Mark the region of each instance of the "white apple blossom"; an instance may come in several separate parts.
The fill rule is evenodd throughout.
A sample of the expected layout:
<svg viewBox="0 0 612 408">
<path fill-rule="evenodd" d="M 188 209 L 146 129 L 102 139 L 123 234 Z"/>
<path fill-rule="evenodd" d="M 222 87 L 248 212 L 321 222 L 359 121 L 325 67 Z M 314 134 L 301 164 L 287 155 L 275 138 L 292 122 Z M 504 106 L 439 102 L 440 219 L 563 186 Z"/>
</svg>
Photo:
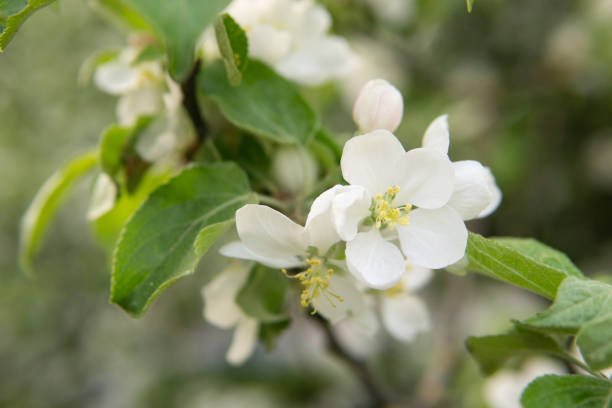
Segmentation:
<svg viewBox="0 0 612 408">
<path fill-rule="evenodd" d="M 312 0 L 233 0 L 226 10 L 246 32 L 249 43 L 249 57 L 264 61 L 282 75 L 301 84 L 311 86 L 318 85 L 330 80 L 342 77 L 352 70 L 356 64 L 356 58 L 345 39 L 329 33 L 331 26 L 331 17 L 327 10 Z M 204 35 L 203 46 L 205 55 L 213 55 L 217 53 L 211 30 Z"/>
<path fill-rule="evenodd" d="M 245 362 L 253 352 L 257 343 L 259 325 L 257 320 L 246 315 L 236 303 L 235 297 L 248 278 L 249 270 L 248 266 L 244 263 L 236 261 L 232 263 L 212 281 L 201 289 L 204 302 L 204 318 L 211 324 L 224 329 L 234 328 L 234 335 L 226 356 L 227 361 L 233 365 L 239 365 Z"/>
<path fill-rule="evenodd" d="M 464 254 L 467 241 L 467 230 L 459 214 L 447 204 L 454 189 L 454 176 L 451 164 L 446 155 L 433 149 L 418 148 L 406 152 L 397 138 L 387 130 L 377 130 L 367 134 L 354 137 L 345 144 L 341 160 L 341 167 L 344 178 L 354 187 L 361 188 L 371 205 L 367 210 L 353 216 L 351 220 L 355 229 L 355 220 L 362 220 L 361 229 L 352 240 L 347 236 L 346 258 L 349 271 L 372 288 L 387 289 L 397 284 L 405 272 L 407 259 L 411 264 L 434 269 L 441 268 L 458 261 Z M 395 244 L 398 239 L 401 250 Z"/>
<path fill-rule="evenodd" d="M 291 194 L 304 196 L 311 192 L 317 177 L 318 169 L 317 163 L 313 156 L 303 147 L 289 146 L 281 146 L 274 154 L 271 165 L 271 172 L 272 176 L 282 189 L 282 190 Z"/>
<path fill-rule="evenodd" d="M 385 129 L 392 132 L 396 130 L 401 121 L 403 112 L 403 99 L 401 93 L 392 85 L 388 82 L 382 79 L 375 79 L 369 81 L 362 87 L 353 107 L 353 119 L 357 124 L 361 133 L 364 133 L 379 129 Z"/>
<path fill-rule="evenodd" d="M 483 166 L 479 162 L 471 160 L 452 162 L 455 179 L 455 183 L 452 196 L 449 200 L 448 205 L 453 208 L 466 220 L 485 217 L 496 209 L 501 201 L 502 195 L 501 191 L 495 183 L 495 179 L 489 168 Z M 434 150 L 444 154 L 448 154 L 450 138 L 447 114 L 433 120 L 425 132 L 422 142 L 423 148 Z"/>
<path fill-rule="evenodd" d="M 331 258 L 328 252 L 341 239 L 331 221 L 332 211 L 326 196 L 318 198 L 313 205 L 304 227 L 297 224 L 278 211 L 263 205 L 248 204 L 236 211 L 236 226 L 240 241 L 231 243 L 223 247 L 220 252 L 226 256 L 243 259 L 253 260 L 273 268 L 282 268 L 285 275 L 299 280 L 303 288 L 301 295 L 301 304 L 305 307 L 311 306 L 329 320 L 336 322 L 351 314 L 356 313 L 363 308 L 361 292 L 346 278 L 337 274 L 340 270 L 339 263 Z M 301 268 L 299 273 L 291 274 L 286 270 Z M 349 203 L 346 211 L 350 212 L 353 204 Z"/>
</svg>

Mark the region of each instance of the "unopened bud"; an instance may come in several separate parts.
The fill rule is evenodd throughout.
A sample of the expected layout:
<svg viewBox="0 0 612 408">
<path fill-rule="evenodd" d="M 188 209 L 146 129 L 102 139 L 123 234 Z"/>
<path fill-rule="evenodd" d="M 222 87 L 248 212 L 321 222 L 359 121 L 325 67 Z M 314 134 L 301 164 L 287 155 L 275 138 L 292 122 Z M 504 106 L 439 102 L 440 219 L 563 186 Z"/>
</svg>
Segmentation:
<svg viewBox="0 0 612 408">
<path fill-rule="evenodd" d="M 396 130 L 401 121 L 403 112 L 403 99 L 401 93 L 392 85 L 388 82 L 382 79 L 374 79 L 366 83 L 362 88 L 358 96 L 353 109 L 353 119 L 359 127 L 359 130 L 364 133 L 379 129 L 385 129 L 392 132 Z"/>
<path fill-rule="evenodd" d="M 316 161 L 306 149 L 293 147 L 281 147 L 275 153 L 272 164 L 272 173 L 273 177 L 283 190 L 294 195 L 302 194 L 303 195 L 308 194 L 312 189 L 317 177 L 318 170 Z"/>
</svg>

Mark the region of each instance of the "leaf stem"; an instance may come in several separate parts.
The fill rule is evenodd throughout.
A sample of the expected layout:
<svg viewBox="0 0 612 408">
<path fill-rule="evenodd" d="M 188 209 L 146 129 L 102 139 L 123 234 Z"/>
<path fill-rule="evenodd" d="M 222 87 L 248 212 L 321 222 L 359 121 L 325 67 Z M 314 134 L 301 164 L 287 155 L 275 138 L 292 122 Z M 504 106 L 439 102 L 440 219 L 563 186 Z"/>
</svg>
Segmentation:
<svg viewBox="0 0 612 408">
<path fill-rule="evenodd" d="M 185 153 L 185 157 L 187 161 L 191 161 L 197 151 L 208 136 L 208 127 L 201 112 L 196 93 L 196 84 L 197 76 L 200 70 L 201 64 L 201 60 L 197 59 L 189 75 L 180 84 L 183 95 L 183 99 L 182 103 L 193 125 L 196 135 L 196 139 L 187 149 Z"/>
</svg>

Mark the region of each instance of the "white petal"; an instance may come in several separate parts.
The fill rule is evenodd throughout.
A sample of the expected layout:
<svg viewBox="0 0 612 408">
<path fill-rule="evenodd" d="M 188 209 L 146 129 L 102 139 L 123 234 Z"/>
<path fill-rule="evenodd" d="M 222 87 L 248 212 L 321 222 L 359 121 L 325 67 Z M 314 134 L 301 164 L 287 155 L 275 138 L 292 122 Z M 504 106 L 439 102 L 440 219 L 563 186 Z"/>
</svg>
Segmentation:
<svg viewBox="0 0 612 408">
<path fill-rule="evenodd" d="M 491 195 L 491 200 L 489 204 L 478 216 L 478 218 L 486 217 L 496 210 L 501 202 L 502 198 L 502 192 L 497 185 L 494 177 L 491 171 L 488 167 L 485 167 L 487 177 L 488 181 L 488 185 L 489 191 Z"/>
<path fill-rule="evenodd" d="M 105 173 L 101 173 L 97 178 L 94 186 L 87 214 L 87 219 L 91 221 L 96 219 L 104 215 L 114 207 L 117 195 L 117 189 L 115 184 L 111 178 Z"/>
<path fill-rule="evenodd" d="M 344 179 L 353 185 L 364 186 L 373 197 L 379 194 L 383 194 L 388 188 L 393 186 L 396 179 L 398 161 L 403 161 L 405 152 L 401 143 L 390 131 L 380 129 L 363 135 L 353 137 L 345 143 L 341 160 L 341 167 Z"/>
<path fill-rule="evenodd" d="M 243 315 L 240 319 L 234 331 L 232 342 L 226 356 L 228 362 L 233 365 L 241 365 L 251 356 L 256 346 L 259 327 L 257 320 Z"/>
<path fill-rule="evenodd" d="M 288 31 L 265 25 L 256 25 L 248 32 L 249 50 L 249 57 L 260 59 L 269 64 L 273 65 L 286 56 L 290 49 L 291 43 L 291 35 Z"/>
<path fill-rule="evenodd" d="M 451 163 L 447 156 L 433 150 L 422 148 L 407 151 L 395 167 L 395 179 L 393 185 L 399 186 L 400 190 L 394 201 L 395 205 L 410 203 L 422 208 L 439 208 L 447 203 L 454 189 L 454 176 Z"/>
<path fill-rule="evenodd" d="M 411 212 L 409 225 L 396 227 L 399 235 L 402 250 L 408 261 L 421 266 L 436 269 L 442 268 L 456 262 L 464 256 L 467 243 L 467 230 L 463 221 L 455 210 L 446 206 L 436 210 L 418 209 Z"/>
<path fill-rule="evenodd" d="M 117 107 L 117 116 L 120 125 L 126 126 L 133 125 L 140 116 L 153 115 L 160 113 L 163 109 L 163 96 L 162 89 L 154 86 L 149 86 L 129 91 L 122 95 L 119 100 Z"/>
<path fill-rule="evenodd" d="M 130 66 L 129 63 L 120 58 L 101 65 L 94 72 L 93 80 L 97 87 L 110 94 L 119 95 L 134 89 L 137 88 L 140 78 L 140 71 Z"/>
<path fill-rule="evenodd" d="M 367 82 L 362 88 L 355 102 L 353 109 L 353 118 L 362 133 L 369 132 L 378 129 L 385 129 L 392 132 L 396 130 L 401 121 L 403 112 L 403 99 L 401 93 L 392 85 L 388 82 L 382 79 L 375 79 Z"/>
<path fill-rule="evenodd" d="M 453 193 L 449 200 L 448 205 L 455 209 L 465 221 L 478 217 L 489 204 L 492 200 L 492 194 L 490 193 L 488 172 L 479 162 L 470 160 L 459 161 L 452 164 L 454 170 L 455 180 L 455 185 Z"/>
<path fill-rule="evenodd" d="M 414 291 L 418 290 L 423 287 L 429 283 L 433 276 L 433 272 L 430 268 L 426 268 L 421 266 L 415 265 L 408 262 L 406 266 L 406 272 L 401 281 L 402 285 L 406 290 L 410 291 Z"/>
<path fill-rule="evenodd" d="M 318 313 L 325 317 L 331 324 L 335 324 L 347 317 L 359 315 L 365 308 L 364 296 L 356 287 L 352 280 L 339 275 L 335 274 L 330 277 L 330 283 L 327 289 L 330 293 L 341 297 L 344 301 L 340 301 L 332 295 L 323 293 L 313 299 L 313 305 L 316 309 Z"/>
<path fill-rule="evenodd" d="M 435 150 L 446 155 L 448 153 L 449 145 L 449 137 L 448 115 L 445 114 L 433 120 L 425 132 L 422 142 L 422 147 Z"/>
<path fill-rule="evenodd" d="M 366 285 L 375 289 L 387 289 L 396 285 L 400 280 L 405 271 L 405 261 L 399 249 L 393 244 L 387 241 L 382 237 L 377 229 L 373 229 L 368 232 L 358 233 L 354 239 L 347 243 L 346 252 L 346 259 L 349 271 L 357 278 L 363 281 Z"/>
<path fill-rule="evenodd" d="M 230 264 L 227 268 L 208 284 L 202 288 L 202 294 L 204 301 L 204 318 L 210 323 L 221 328 L 229 328 L 236 324 L 243 314 L 239 307 L 235 302 L 235 298 L 238 292 L 245 282 L 249 274 L 249 268 L 244 264 L 239 262 L 235 262 Z"/>
<path fill-rule="evenodd" d="M 337 185 L 320 194 L 313 202 L 306 221 L 305 228 L 308 235 L 309 245 L 316 247 L 320 250 L 320 253 L 325 253 L 329 247 L 341 239 L 337 232 L 332 220 L 333 215 L 332 210 L 332 203 L 338 192 L 343 186 Z"/>
<path fill-rule="evenodd" d="M 399 340 L 408 342 L 413 341 L 417 334 L 430 329 L 430 320 L 427 308 L 423 301 L 419 297 L 408 295 L 400 296 L 387 296 L 382 299 L 382 320 L 385 327 L 390 334 L 395 338 Z"/>
<path fill-rule="evenodd" d="M 223 246 L 219 251 L 219 253 L 225 256 L 240 259 L 255 261 L 257 262 L 273 268 L 289 268 L 299 266 L 304 262 L 294 257 L 282 258 L 269 258 L 258 255 L 252 252 L 240 241 L 236 241 Z"/>
<path fill-rule="evenodd" d="M 297 255 L 303 255 L 308 245 L 304 228 L 294 222 L 281 213 L 269 207 L 262 205 L 248 204 L 239 209 L 236 213 L 236 225 L 239 237 L 244 245 L 252 252 L 259 256 L 272 259 L 285 260 L 293 258 L 297 261 Z"/>
</svg>

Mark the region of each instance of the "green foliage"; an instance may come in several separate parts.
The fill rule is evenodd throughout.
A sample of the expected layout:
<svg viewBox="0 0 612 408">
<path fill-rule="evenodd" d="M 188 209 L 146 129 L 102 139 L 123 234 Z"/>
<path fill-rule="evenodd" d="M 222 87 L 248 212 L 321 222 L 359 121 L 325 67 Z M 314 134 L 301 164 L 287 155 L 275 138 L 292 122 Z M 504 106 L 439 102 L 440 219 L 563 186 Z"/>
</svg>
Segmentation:
<svg viewBox="0 0 612 408">
<path fill-rule="evenodd" d="M 234 223 L 235 221 L 232 217 L 232 219 L 214 224 L 209 225 L 202 229 L 198 234 L 194 243 L 194 249 L 197 256 L 200 257 L 204 256 L 208 250 L 220 236 L 228 230 Z"/>
<path fill-rule="evenodd" d="M 534 331 L 518 326 L 505 334 L 479 337 L 470 337 L 466 342 L 466 346 L 470 352 L 477 361 L 484 374 L 489 375 L 496 371 L 509 359 L 513 357 L 529 355 L 532 354 L 543 353 L 566 357 L 567 353 L 555 340 L 545 334 Z"/>
<path fill-rule="evenodd" d="M 251 272 L 248 281 L 236 296 L 236 302 L 242 309 L 244 313 L 264 323 L 278 323 L 287 320 L 288 316 L 285 309 L 285 301 L 287 289 L 287 281 L 278 270 L 265 267 L 261 265 L 256 265 Z"/>
<path fill-rule="evenodd" d="M 173 1 L 157 0 L 130 0 L 134 6 L 148 22 L 157 35 L 161 43 L 165 45 L 169 61 L 169 71 L 172 77 L 179 82 L 188 76 L 193 66 L 196 42 L 203 31 L 213 20 L 218 13 L 229 4 L 229 0 L 177 0 Z"/>
<path fill-rule="evenodd" d="M 534 240 L 524 240 L 516 238 L 492 239 L 487 239 L 477 234 L 470 233 L 466 253 L 470 268 L 485 275 L 516 285 L 551 299 L 555 296 L 558 287 L 567 276 L 581 276 L 580 272 L 565 255 Z"/>
<path fill-rule="evenodd" d="M 289 144 L 294 143 L 307 144 L 313 136 L 318 125 L 318 121 L 312 109 L 301 96 L 294 85 L 280 76 L 264 64 L 255 60 L 250 60 L 243 74 L 242 83 L 238 86 L 232 86 L 229 82 L 223 65 L 221 61 L 206 67 L 200 75 L 199 82 L 200 89 L 216 103 L 226 118 L 237 127 L 279 143 Z"/>
<path fill-rule="evenodd" d="M 55 0 L 0 0 L 0 52 L 2 52 L 6 47 L 16 33 L 23 22 L 34 12 L 39 9 L 52 3 Z"/>
<path fill-rule="evenodd" d="M 20 264 L 25 271 L 32 272 L 32 259 L 40 245 L 42 239 L 63 199 L 75 182 L 90 170 L 98 161 L 98 155 L 96 151 L 80 154 L 58 170 L 47 180 L 39 190 L 23 217 L 21 225 L 20 240 Z"/>
<path fill-rule="evenodd" d="M 576 340 L 581 352 L 589 366 L 596 370 L 602 369 L 612 366 L 612 286 L 598 281 L 578 279 L 572 277 L 566 279 L 561 286 L 553 304 L 549 309 L 530 318 L 524 322 L 530 326 L 555 332 L 561 332 L 577 336 Z"/>
<path fill-rule="evenodd" d="M 194 245 L 202 230 L 209 226 L 232 220 L 236 210 L 245 204 L 255 202 L 254 196 L 250 191 L 249 183 L 243 171 L 232 163 L 219 163 L 211 165 L 198 165 L 187 168 L 152 193 L 126 224 L 116 247 L 113 265 L 111 291 L 111 301 L 117 304 L 134 316 L 140 316 L 158 295 L 176 280 L 192 273 L 202 253 L 204 246 L 198 246 L 199 250 L 195 252 Z M 212 231 L 219 232 L 217 227 Z"/>
<path fill-rule="evenodd" d="M 242 29 L 229 14 L 224 13 L 217 17 L 214 26 L 217 43 L 226 67 L 229 83 L 234 86 L 240 85 L 242 78 L 242 73 L 246 67 L 248 54 L 248 40 L 246 34 Z"/>
<path fill-rule="evenodd" d="M 531 382 L 522 394 L 521 403 L 524 408 L 572 408 L 576 407 L 585 408 L 612 408 L 612 384 L 608 381 L 603 379 L 578 375 L 569 375 L 565 376 L 551 375 L 545 375 Z"/>
<path fill-rule="evenodd" d="M 134 9 L 133 5 L 129 3 L 129 0 L 93 0 L 91 3 L 93 7 L 97 8 L 101 13 L 131 30 L 142 31 L 148 30 L 149 26 L 139 13 Z"/>
<path fill-rule="evenodd" d="M 474 0 L 466 0 L 466 6 L 469 13 L 471 13 L 472 12 Z"/>
</svg>

